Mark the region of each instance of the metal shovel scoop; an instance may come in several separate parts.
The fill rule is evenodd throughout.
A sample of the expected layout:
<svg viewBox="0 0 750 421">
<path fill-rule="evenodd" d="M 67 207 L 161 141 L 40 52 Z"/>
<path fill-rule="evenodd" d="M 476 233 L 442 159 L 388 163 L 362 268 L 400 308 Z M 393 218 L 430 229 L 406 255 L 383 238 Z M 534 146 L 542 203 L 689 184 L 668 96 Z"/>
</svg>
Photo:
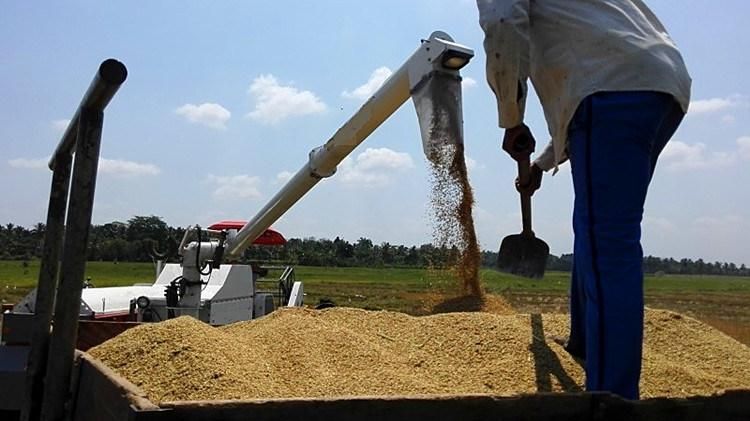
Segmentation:
<svg viewBox="0 0 750 421">
<path fill-rule="evenodd" d="M 520 234 L 507 236 L 502 241 L 498 255 L 497 266 L 501 271 L 529 278 L 539 279 L 543 277 L 549 252 L 549 246 L 542 240 L 536 237 L 531 226 L 531 195 L 520 192 L 523 230 Z M 523 156 L 514 156 L 518 163 L 519 185 L 527 185 L 530 179 L 530 155 L 534 148 L 534 140 L 529 133 L 527 141 L 531 143 L 519 146 L 529 151 Z"/>
</svg>

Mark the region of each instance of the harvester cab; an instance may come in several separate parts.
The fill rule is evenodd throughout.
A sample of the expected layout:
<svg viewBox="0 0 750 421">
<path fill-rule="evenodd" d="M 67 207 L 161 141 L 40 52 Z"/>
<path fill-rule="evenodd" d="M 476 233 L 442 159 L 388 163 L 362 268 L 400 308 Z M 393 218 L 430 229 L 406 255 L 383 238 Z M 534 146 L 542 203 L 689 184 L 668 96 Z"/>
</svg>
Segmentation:
<svg viewBox="0 0 750 421">
<path fill-rule="evenodd" d="M 293 268 L 285 268 L 278 281 L 278 292 L 260 291 L 257 280 L 268 273 L 259 266 L 239 264 L 222 264 L 224 244 L 228 238 L 233 238 L 239 229 L 245 225 L 245 221 L 222 221 L 203 229 L 198 226 L 188 227 L 178 248 L 181 264 L 166 264 L 157 275 L 156 281 L 150 289 L 130 302 L 130 313 L 135 315 L 138 322 L 155 322 L 185 315 L 191 316 L 211 324 L 218 325 L 261 317 L 271 312 L 278 306 L 302 306 L 302 283 L 295 280 Z M 278 232 L 269 228 L 251 244 L 257 245 L 278 246 L 286 243 L 285 238 Z"/>
</svg>

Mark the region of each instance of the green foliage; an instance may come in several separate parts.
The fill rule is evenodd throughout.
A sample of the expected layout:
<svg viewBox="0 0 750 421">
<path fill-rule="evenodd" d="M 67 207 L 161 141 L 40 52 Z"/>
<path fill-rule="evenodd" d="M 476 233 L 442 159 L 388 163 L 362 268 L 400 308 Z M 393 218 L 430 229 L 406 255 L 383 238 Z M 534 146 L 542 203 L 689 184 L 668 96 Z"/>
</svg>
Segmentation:
<svg viewBox="0 0 750 421">
<path fill-rule="evenodd" d="M 289 263 L 294 265 L 336 267 L 398 268 L 402 267 L 442 269 L 450 266 L 457 258 L 458 250 L 426 244 L 415 246 L 394 245 L 387 242 L 375 244 L 369 239 L 361 237 L 353 244 L 337 236 L 333 241 L 313 238 L 289 239 L 286 245 L 280 247 L 252 246 L 244 253 L 244 261 Z M 150 262 L 154 253 L 167 252 L 175 262 L 177 244 L 184 234 L 184 229 L 171 227 L 158 216 L 135 216 L 125 223 L 115 222 L 92 226 L 89 238 L 88 259 L 92 261 L 122 261 Z M 750 270 L 744 264 L 739 266 L 733 263 L 719 262 L 710 263 L 702 260 L 663 258 L 648 256 L 644 258 L 644 272 L 652 274 L 683 274 L 741 276 L 750 276 Z M 40 223 L 29 229 L 11 224 L 0 226 L 0 259 L 28 260 L 41 257 L 45 226 Z M 553 255 L 548 258 L 547 271 L 571 271 L 573 254 L 564 254 L 558 257 Z M 482 267 L 493 268 L 497 259 L 497 251 L 482 251 Z"/>
<path fill-rule="evenodd" d="M 450 272 L 430 269 L 412 268 L 324 267 L 310 266 L 295 266 L 296 277 L 307 282 L 338 282 L 380 285 L 403 285 L 421 288 L 428 284 L 434 286 L 441 283 L 450 284 L 455 282 Z M 647 291 L 693 292 L 700 291 L 735 291 L 750 294 L 750 278 L 744 277 L 682 275 L 646 276 L 645 287 Z M 86 267 L 86 276 L 91 277 L 94 284 L 99 287 L 128 285 L 145 282 L 154 282 L 154 265 L 150 263 L 109 262 L 89 261 Z M 489 291 L 500 292 L 506 290 L 545 291 L 568 291 L 570 273 L 549 270 L 541 280 L 532 280 L 484 268 L 480 273 L 482 283 Z M 36 284 L 39 268 L 39 260 L 31 260 L 26 267 L 21 261 L 5 261 L 0 261 L 0 287 L 5 286 L 30 287 Z M 280 270 L 272 270 L 267 277 L 272 278 L 280 274 Z"/>
<path fill-rule="evenodd" d="M 26 266 L 23 265 L 23 261 L 16 261 L 2 260 L 0 263 L 0 287 L 18 287 L 29 288 L 35 285 L 37 281 L 39 270 L 39 261 L 35 260 L 29 261 Z"/>
<path fill-rule="evenodd" d="M 296 266 L 296 278 L 304 282 L 308 303 L 315 303 L 320 298 L 327 297 L 346 305 L 396 309 L 413 312 L 418 311 L 409 307 L 417 301 L 409 295 L 438 291 L 456 291 L 456 281 L 448 271 L 417 268 L 317 267 L 313 266 Z M 647 276 L 645 284 L 646 293 L 662 296 L 672 294 L 699 294 L 708 296 L 717 294 L 750 295 L 750 277 L 678 275 L 657 276 Z M 559 296 L 568 293 L 570 273 L 549 270 L 543 280 L 530 280 L 484 268 L 480 273 L 482 284 L 487 291 L 495 293 L 535 293 Z M 132 285 L 136 283 L 154 282 L 154 267 L 152 263 L 104 262 L 87 262 L 86 273 L 96 287 Z M 39 269 L 39 261 L 31 259 L 25 267 L 22 261 L 0 261 L 0 302 L 16 302 L 35 286 Z M 272 281 L 280 275 L 280 271 L 271 271 L 267 278 Z"/>
</svg>

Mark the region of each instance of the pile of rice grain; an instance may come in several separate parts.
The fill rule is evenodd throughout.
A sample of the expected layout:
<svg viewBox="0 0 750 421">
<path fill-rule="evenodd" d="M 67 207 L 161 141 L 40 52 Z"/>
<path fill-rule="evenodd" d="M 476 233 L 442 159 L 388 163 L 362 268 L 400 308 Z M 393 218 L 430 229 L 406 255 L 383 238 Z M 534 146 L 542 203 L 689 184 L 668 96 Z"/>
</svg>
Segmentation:
<svg viewBox="0 0 750 421">
<path fill-rule="evenodd" d="M 334 308 L 321 311 L 301 308 L 283 308 L 262 319 L 215 328 L 188 317 L 136 327 L 88 351 L 144 391 L 156 403 L 168 401 L 380 395 L 447 394 L 477 394 L 512 395 L 542 391 L 581 391 L 584 370 L 558 345 L 545 339 L 547 335 L 566 335 L 567 315 L 502 315 L 483 313 L 454 313 L 420 317 L 391 312 L 370 312 L 358 309 Z M 695 320 L 666 311 L 649 310 L 646 314 L 643 372 L 641 386 L 643 397 L 709 395 L 725 388 L 750 388 L 750 348 Z"/>
</svg>

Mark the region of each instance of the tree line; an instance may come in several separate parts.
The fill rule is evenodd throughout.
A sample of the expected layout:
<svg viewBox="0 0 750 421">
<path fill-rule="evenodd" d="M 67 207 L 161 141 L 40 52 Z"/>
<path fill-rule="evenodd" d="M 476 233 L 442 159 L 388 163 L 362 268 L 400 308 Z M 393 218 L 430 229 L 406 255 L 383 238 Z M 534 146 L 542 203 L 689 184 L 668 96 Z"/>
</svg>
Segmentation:
<svg viewBox="0 0 750 421">
<path fill-rule="evenodd" d="M 366 267 L 443 267 L 452 265 L 458 257 L 458 249 L 427 244 L 416 246 L 397 245 L 386 242 L 375 244 L 372 240 L 363 237 L 353 242 L 337 237 L 333 240 L 316 238 L 292 238 L 283 246 L 250 246 L 241 260 L 313 266 Z M 113 222 L 101 225 L 92 225 L 89 236 L 88 259 L 99 261 L 124 261 L 143 262 L 152 261 L 155 253 L 169 255 L 172 262 L 177 260 L 176 249 L 186 229 L 180 227 L 170 227 L 161 217 L 153 216 L 135 216 L 125 223 Z M 714 275 L 750 276 L 750 271 L 745 264 L 738 265 L 727 262 L 706 262 L 702 260 L 663 258 L 648 256 L 643 261 L 644 272 L 649 273 Z M 44 239 L 45 225 L 40 222 L 29 229 L 9 223 L 0 227 L 0 260 L 30 260 L 40 258 Z M 559 256 L 549 255 L 547 270 L 571 271 L 573 259 L 572 253 Z M 482 251 L 482 267 L 494 267 L 498 254 L 492 251 Z"/>
</svg>

